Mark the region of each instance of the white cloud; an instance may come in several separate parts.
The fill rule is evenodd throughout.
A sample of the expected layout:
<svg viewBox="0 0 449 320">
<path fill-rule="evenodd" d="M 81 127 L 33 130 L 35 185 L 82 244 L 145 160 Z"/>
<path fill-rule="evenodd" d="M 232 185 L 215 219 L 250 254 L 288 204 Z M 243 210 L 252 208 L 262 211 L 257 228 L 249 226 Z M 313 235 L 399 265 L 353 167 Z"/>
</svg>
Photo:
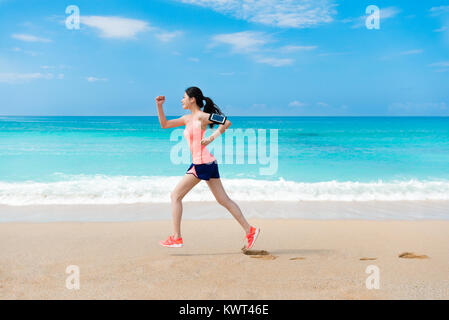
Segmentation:
<svg viewBox="0 0 449 320">
<path fill-rule="evenodd" d="M 25 34 L 12 34 L 11 37 L 18 40 L 28 42 L 38 42 L 47 43 L 52 41 L 49 39 L 38 37 L 33 35 Z"/>
<path fill-rule="evenodd" d="M 49 80 L 54 78 L 54 75 L 51 73 L 44 74 L 42 73 L 0 73 L 0 82 L 13 84 L 14 83 L 22 83 L 27 82 L 38 79 L 44 79 Z"/>
<path fill-rule="evenodd" d="M 400 52 L 399 55 L 410 55 L 419 54 L 423 52 L 423 49 L 412 49 L 414 50 L 403 51 L 405 52 Z"/>
<path fill-rule="evenodd" d="M 39 68 L 46 70 L 50 70 L 48 69 L 54 70 L 58 68 L 61 69 L 65 69 L 70 67 L 64 65 L 60 65 L 57 67 L 58 66 L 48 65 L 44 65 Z M 60 73 L 58 74 L 58 78 L 63 78 L 64 76 L 64 74 Z M 55 70 L 54 72 L 56 72 Z"/>
<path fill-rule="evenodd" d="M 221 72 L 223 73 L 219 73 L 219 75 L 226 76 L 231 76 L 235 74 L 235 72 Z"/>
<path fill-rule="evenodd" d="M 401 12 L 402 11 L 398 8 L 394 7 L 388 7 L 386 8 L 381 8 L 380 11 L 380 19 L 386 19 L 395 17 L 397 14 Z"/>
<path fill-rule="evenodd" d="M 435 32 L 442 32 L 447 30 L 449 28 L 446 26 L 442 26 L 441 28 L 433 30 Z"/>
<path fill-rule="evenodd" d="M 435 67 L 449 67 L 449 61 L 441 61 L 439 62 L 433 63 L 428 66 Z"/>
<path fill-rule="evenodd" d="M 380 57 L 380 60 L 390 60 L 394 58 L 399 58 L 397 57 L 404 56 L 415 55 L 423 53 L 425 51 L 422 49 L 414 49 L 410 50 L 394 53 Z"/>
<path fill-rule="evenodd" d="M 233 53 L 249 53 L 258 51 L 266 44 L 271 41 L 269 36 L 265 33 L 261 32 L 247 31 L 239 32 L 227 34 L 219 34 L 212 37 L 212 43 L 208 46 L 211 47 L 215 46 L 218 44 L 226 44 L 230 46 Z"/>
<path fill-rule="evenodd" d="M 209 46 L 210 48 L 219 44 L 225 44 L 231 46 L 231 53 L 245 54 L 250 55 L 256 62 L 261 63 L 268 64 L 274 66 L 280 66 L 291 63 L 291 61 L 281 60 L 274 58 L 264 57 L 260 55 L 251 56 L 263 50 L 263 46 L 268 43 L 272 41 L 269 35 L 262 32 L 245 31 L 241 32 L 226 34 L 219 34 L 212 37 L 212 42 Z"/>
<path fill-rule="evenodd" d="M 199 62 L 200 60 L 199 59 L 194 57 L 191 57 L 187 59 L 190 61 L 195 62 Z"/>
<path fill-rule="evenodd" d="M 231 49 L 231 53 L 238 54 L 243 54 L 247 55 L 257 63 L 267 64 L 276 67 L 280 67 L 293 64 L 294 63 L 294 59 L 282 57 L 282 58 L 264 55 L 267 53 L 290 53 L 296 51 L 307 51 L 314 50 L 317 46 L 308 46 L 288 45 L 277 48 L 270 48 L 265 45 L 277 41 L 271 37 L 271 35 L 264 32 L 248 31 L 239 32 L 226 34 L 219 34 L 212 37 L 212 41 L 208 46 L 211 48 L 220 45 L 228 45 Z"/>
<path fill-rule="evenodd" d="M 443 25 L 439 28 L 432 31 L 436 32 L 442 32 L 447 31 L 449 27 L 448 23 L 449 13 L 449 5 L 444 5 L 446 6 L 441 6 L 433 7 L 429 9 L 430 15 L 434 17 L 439 17 Z"/>
<path fill-rule="evenodd" d="M 318 54 L 318 56 L 331 56 L 346 55 L 351 53 L 349 52 L 326 52 Z"/>
<path fill-rule="evenodd" d="M 183 31 L 167 31 L 157 27 L 152 26 L 146 21 L 128 18 L 112 16 L 80 16 L 80 22 L 89 27 L 97 29 L 99 32 L 99 36 L 105 38 L 128 39 L 135 39 L 138 33 L 149 31 L 153 31 L 156 38 L 162 42 L 169 42 L 183 34 Z"/>
<path fill-rule="evenodd" d="M 294 61 L 293 59 L 285 58 L 278 58 L 270 57 L 256 56 L 255 59 L 256 62 L 270 65 L 274 67 L 279 67 L 289 65 L 291 65 Z"/>
<path fill-rule="evenodd" d="M 106 38 L 120 38 L 124 39 L 135 38 L 137 33 L 147 31 L 151 29 L 146 21 L 139 20 L 119 17 L 95 16 L 81 16 L 80 19 L 81 23 L 90 27 L 98 29 L 100 32 L 100 36 Z"/>
<path fill-rule="evenodd" d="M 176 37 L 180 36 L 184 33 L 180 31 L 169 32 L 163 31 L 161 31 L 155 35 L 161 42 L 167 42 L 171 41 Z"/>
<path fill-rule="evenodd" d="M 24 50 L 18 47 L 16 47 L 12 49 L 12 51 L 17 52 L 21 52 L 25 54 L 27 54 L 32 56 L 36 56 L 40 53 L 34 51 Z"/>
<path fill-rule="evenodd" d="M 289 28 L 303 28 L 312 27 L 324 23 L 329 23 L 333 21 L 333 17 L 336 13 L 334 0 L 177 0 L 185 3 L 210 8 L 215 11 L 241 19 L 252 22 L 273 26 Z"/>
<path fill-rule="evenodd" d="M 292 107 L 301 107 L 306 106 L 306 104 L 297 100 L 290 102 L 288 105 Z"/>
<path fill-rule="evenodd" d="M 284 53 L 288 53 L 300 51 L 309 51 L 314 50 L 318 47 L 316 46 L 303 46 L 291 45 L 287 45 L 280 48 L 279 49 L 280 52 Z"/>
<path fill-rule="evenodd" d="M 108 78 L 99 78 L 91 76 L 90 76 L 85 79 L 89 82 L 105 81 L 108 81 Z"/>
<path fill-rule="evenodd" d="M 449 13 L 449 5 L 445 5 L 447 6 L 439 6 L 430 8 L 429 11 L 430 11 L 432 15 L 438 15 L 446 13 Z"/>
<path fill-rule="evenodd" d="M 449 70 L 449 61 L 441 61 L 439 62 L 433 63 L 428 66 L 433 67 L 435 72 L 448 72 Z"/>
</svg>

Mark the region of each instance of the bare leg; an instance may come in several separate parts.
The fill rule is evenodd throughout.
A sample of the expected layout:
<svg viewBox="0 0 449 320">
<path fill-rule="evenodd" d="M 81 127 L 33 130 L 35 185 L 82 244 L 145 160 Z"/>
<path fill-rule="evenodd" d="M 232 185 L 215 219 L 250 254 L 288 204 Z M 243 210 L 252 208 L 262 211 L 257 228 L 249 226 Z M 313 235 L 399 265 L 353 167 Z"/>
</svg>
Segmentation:
<svg viewBox="0 0 449 320">
<path fill-rule="evenodd" d="M 245 231 L 245 233 L 249 233 L 251 227 L 243 215 L 238 205 L 232 200 L 228 196 L 225 191 L 221 182 L 220 178 L 211 178 L 207 183 L 214 196 L 219 204 L 225 207 L 233 216 L 239 223 Z"/>
<path fill-rule="evenodd" d="M 172 214 L 173 220 L 174 234 L 174 238 L 176 239 L 181 237 L 181 232 L 180 228 L 182 215 L 182 200 L 185 195 L 197 184 L 201 181 L 201 180 L 192 174 L 185 174 L 185 175 L 175 188 L 171 193 L 170 198 L 171 196 Z"/>
</svg>

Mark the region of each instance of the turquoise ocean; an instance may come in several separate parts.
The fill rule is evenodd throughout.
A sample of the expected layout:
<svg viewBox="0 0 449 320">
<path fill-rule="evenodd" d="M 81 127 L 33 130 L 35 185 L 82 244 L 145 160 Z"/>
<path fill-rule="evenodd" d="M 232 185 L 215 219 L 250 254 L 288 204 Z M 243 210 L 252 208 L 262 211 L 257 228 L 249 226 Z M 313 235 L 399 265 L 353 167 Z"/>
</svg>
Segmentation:
<svg viewBox="0 0 449 320">
<path fill-rule="evenodd" d="M 231 117 L 233 132 L 255 133 L 257 148 L 249 148 L 247 139 L 243 139 L 243 161 L 237 164 L 238 143 L 234 142 L 232 154 L 225 148 L 227 132 L 207 147 L 218 160 L 220 174 L 227 192 L 235 200 L 328 201 L 352 201 L 449 200 L 449 118 L 445 117 Z M 171 191 L 187 170 L 191 160 L 186 142 L 182 134 L 184 127 L 161 129 L 157 117 L 74 117 L 0 116 L 0 205 L 67 204 L 107 204 L 169 202 Z M 204 182 L 186 196 L 185 201 L 215 200 Z M 261 167 L 271 169 L 270 174 L 262 174 Z M 262 131 L 266 137 L 265 143 L 261 138 Z M 263 146 L 263 158 L 258 147 Z M 213 132 L 208 128 L 206 137 Z"/>
</svg>

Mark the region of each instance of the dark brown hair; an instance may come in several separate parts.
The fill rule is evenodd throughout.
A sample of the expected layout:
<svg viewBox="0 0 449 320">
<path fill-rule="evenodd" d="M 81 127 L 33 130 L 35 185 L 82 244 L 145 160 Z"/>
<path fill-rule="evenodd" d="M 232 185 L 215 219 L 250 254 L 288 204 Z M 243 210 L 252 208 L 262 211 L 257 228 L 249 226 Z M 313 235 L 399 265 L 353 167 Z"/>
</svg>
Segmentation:
<svg viewBox="0 0 449 320">
<path fill-rule="evenodd" d="M 219 108 L 213 101 L 211 98 L 203 96 L 203 94 L 201 90 L 197 87 L 190 87 L 185 90 L 185 91 L 187 95 L 191 98 L 194 97 L 196 100 L 197 105 L 202 109 L 203 108 L 202 112 L 210 113 L 210 114 L 214 113 L 222 115 L 224 115 Z M 214 127 L 214 123 L 209 124 L 210 129 Z M 205 103 L 203 106 L 203 101 L 205 101 Z"/>
</svg>

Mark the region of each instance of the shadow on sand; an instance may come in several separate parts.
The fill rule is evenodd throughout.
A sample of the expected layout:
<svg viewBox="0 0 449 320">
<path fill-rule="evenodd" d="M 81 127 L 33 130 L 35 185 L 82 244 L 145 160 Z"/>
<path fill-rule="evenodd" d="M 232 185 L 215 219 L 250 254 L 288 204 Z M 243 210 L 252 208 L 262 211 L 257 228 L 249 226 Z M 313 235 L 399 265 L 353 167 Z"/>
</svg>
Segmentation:
<svg viewBox="0 0 449 320">
<path fill-rule="evenodd" d="M 238 255 L 242 254 L 247 255 L 254 258 L 262 258 L 268 260 L 273 260 L 278 257 L 275 255 L 299 255 L 303 256 L 320 255 L 328 255 L 334 252 L 334 250 L 320 249 L 282 249 L 270 251 L 262 250 L 247 250 L 243 247 L 240 252 L 232 252 L 210 253 L 183 253 L 171 254 L 171 256 L 210 256 L 233 255 Z"/>
</svg>

